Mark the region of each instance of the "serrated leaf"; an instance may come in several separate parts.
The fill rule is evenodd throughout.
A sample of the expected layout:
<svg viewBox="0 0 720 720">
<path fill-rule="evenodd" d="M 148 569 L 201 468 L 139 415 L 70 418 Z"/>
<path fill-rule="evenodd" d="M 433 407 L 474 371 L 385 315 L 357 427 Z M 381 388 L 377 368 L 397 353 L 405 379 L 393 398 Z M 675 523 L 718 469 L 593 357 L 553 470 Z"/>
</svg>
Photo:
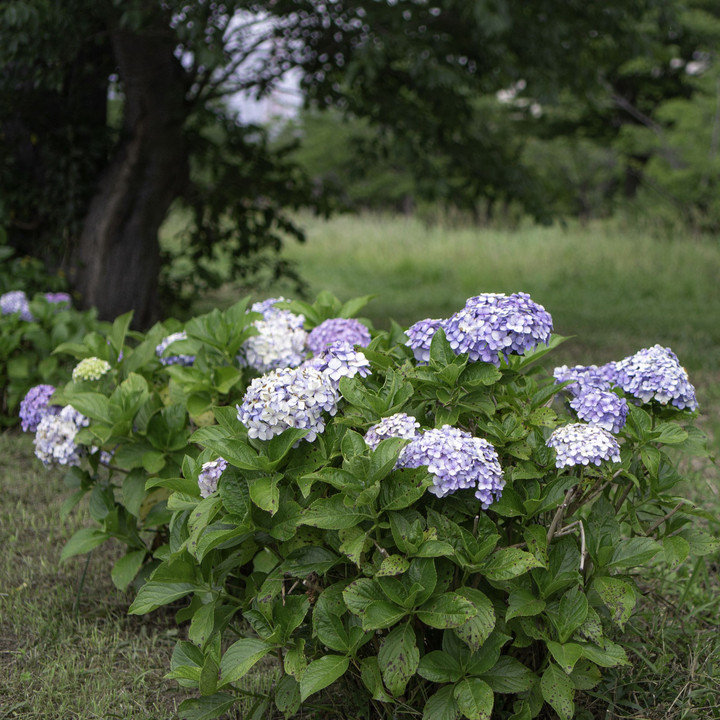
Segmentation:
<svg viewBox="0 0 720 720">
<path fill-rule="evenodd" d="M 455 633 L 472 651 L 477 651 L 490 635 L 495 626 L 496 620 L 494 609 L 489 598 L 479 591 L 473 588 L 462 587 L 457 590 L 457 594 L 470 601 L 476 610 L 476 614 L 461 625 L 455 628 Z"/>
<path fill-rule="evenodd" d="M 540 685 L 543 698 L 556 712 L 560 716 L 561 720 L 572 720 L 574 713 L 574 694 L 575 688 L 570 678 L 558 667 L 554 664 L 550 663 L 542 676 Z"/>
<path fill-rule="evenodd" d="M 330 685 L 337 680 L 345 673 L 349 666 L 350 659 L 346 656 L 332 655 L 327 655 L 310 663 L 302 676 L 300 683 L 300 690 L 301 702 L 304 702 L 308 697 Z"/>
<path fill-rule="evenodd" d="M 185 700 L 181 703 L 178 713 L 181 720 L 212 720 L 221 716 L 227 711 L 237 702 L 237 698 L 231 695 L 224 693 L 215 693 L 215 694 L 195 699 Z"/>
<path fill-rule="evenodd" d="M 417 616 L 422 622 L 431 627 L 442 629 L 459 627 L 477 615 L 478 611 L 473 603 L 457 593 L 443 593 L 432 598 L 417 610 Z"/>
<path fill-rule="evenodd" d="M 272 650 L 272 645 L 261 639 L 251 638 L 242 638 L 230 646 L 222 657 L 220 664 L 220 678 L 219 687 L 223 687 L 243 677 L 255 664 Z"/>
<path fill-rule="evenodd" d="M 378 661 L 384 683 L 390 693 L 396 696 L 402 695 L 409 680 L 415 673 L 418 667 L 420 658 L 414 631 L 409 622 L 396 627 L 383 639 L 378 655 Z"/>
<path fill-rule="evenodd" d="M 492 554 L 485 563 L 480 572 L 490 580 L 497 581 L 508 580 L 523 574 L 531 569 L 543 566 L 532 554 L 517 548 L 503 548 Z"/>
<path fill-rule="evenodd" d="M 376 574 L 376 577 L 391 576 L 399 575 L 404 573 L 408 570 L 410 563 L 408 559 L 398 554 L 393 554 L 383 559 L 380 568 Z"/>
<path fill-rule="evenodd" d="M 454 686 L 444 686 L 428 699 L 423 710 L 423 715 L 422 720 L 456 720 L 460 713 L 459 708 L 454 696 Z"/>
<path fill-rule="evenodd" d="M 610 613 L 611 618 L 622 630 L 627 621 L 630 617 L 636 601 L 635 593 L 631 585 L 627 582 L 617 578 L 603 576 L 596 577 L 593 583 L 593 588 L 598 594 Z"/>
<path fill-rule="evenodd" d="M 570 674 L 578 660 L 582 657 L 583 651 L 581 646 L 576 643 L 569 643 L 561 644 L 554 641 L 547 641 L 547 646 L 554 659 L 558 665 L 566 674 Z"/>
<path fill-rule="evenodd" d="M 468 720 L 490 720 L 494 702 L 494 695 L 492 690 L 488 684 L 479 678 L 467 678 L 456 685 L 454 689 L 454 696 L 458 704 L 459 709 Z"/>
<path fill-rule="evenodd" d="M 125 590 L 138 573 L 147 554 L 146 550 L 139 550 L 130 552 L 118 559 L 115 563 L 111 572 L 111 578 L 114 585 L 121 590 Z"/>
</svg>

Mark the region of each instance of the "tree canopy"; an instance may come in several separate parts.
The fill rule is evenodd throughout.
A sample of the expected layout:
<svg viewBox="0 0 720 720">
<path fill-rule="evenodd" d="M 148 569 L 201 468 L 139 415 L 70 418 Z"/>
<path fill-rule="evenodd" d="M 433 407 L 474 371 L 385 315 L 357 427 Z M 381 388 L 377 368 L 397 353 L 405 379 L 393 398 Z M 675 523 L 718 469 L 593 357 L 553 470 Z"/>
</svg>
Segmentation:
<svg viewBox="0 0 720 720">
<path fill-rule="evenodd" d="M 0 179 L 3 215 L 12 244 L 66 268 L 77 291 L 106 318 L 134 308 L 138 324 L 147 324 L 159 312 L 158 281 L 163 263 L 157 232 L 174 202 L 189 211 L 185 250 L 194 264 L 193 282 L 208 285 L 218 280 L 209 259 L 225 246 L 233 273 L 288 273 L 275 252 L 284 234 L 303 238 L 289 211 L 304 206 L 326 213 L 329 202 L 289 156 L 290 146 L 269 142 L 265 128 L 239 122 L 225 101 L 240 90 L 260 99 L 290 72 L 298 74 L 307 104 L 365 119 L 380 132 L 374 136 L 422 178 L 426 195 L 470 201 L 480 195 L 520 200 L 538 218 L 547 212 L 523 170 L 518 122 L 530 121 L 529 103 L 498 106 L 496 92 L 522 86 L 522 95 L 550 109 L 563 102 L 574 109 L 543 125 L 550 134 L 572 126 L 607 131 L 607 113 L 618 113 L 618 97 L 644 115 L 653 82 L 627 72 L 628 66 L 671 46 L 669 53 L 689 52 L 695 40 L 684 36 L 673 0 L 609 0 L 601 4 L 572 0 L 519 3 L 508 0 L 327 0 L 210 1 L 84 0 L 9 0 L 0 11 Z M 690 87 L 678 73 L 671 93 L 687 98 Z M 622 82 L 637 79 L 637 90 L 629 99 Z"/>
</svg>

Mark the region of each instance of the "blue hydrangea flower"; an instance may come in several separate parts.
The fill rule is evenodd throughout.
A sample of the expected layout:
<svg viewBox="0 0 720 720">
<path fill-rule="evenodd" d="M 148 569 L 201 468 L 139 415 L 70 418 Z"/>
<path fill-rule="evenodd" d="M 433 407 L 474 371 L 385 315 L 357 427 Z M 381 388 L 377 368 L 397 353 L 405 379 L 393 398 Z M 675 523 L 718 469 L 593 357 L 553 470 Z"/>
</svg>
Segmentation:
<svg viewBox="0 0 720 720">
<path fill-rule="evenodd" d="M 49 401 L 55 390 L 54 386 L 46 384 L 41 384 L 30 389 L 20 403 L 19 414 L 21 421 L 22 430 L 26 432 L 35 432 L 41 420 L 48 414 L 54 415 L 60 413 L 61 407 L 54 405 L 49 405 Z"/>
<path fill-rule="evenodd" d="M 471 362 L 482 361 L 499 366 L 501 354 L 506 360 L 510 354 L 523 354 L 537 345 L 548 341 L 553 327 L 552 318 L 542 306 L 535 303 L 526 292 L 509 295 L 487 293 L 468 299 L 464 308 L 455 314 L 445 323 L 444 328 L 448 341 L 456 354 L 468 353 Z"/>
<path fill-rule="evenodd" d="M 253 380 L 248 387 L 241 405 L 237 405 L 238 419 L 248 430 L 249 437 L 267 440 L 289 428 L 300 428 L 309 430 L 304 440 L 313 441 L 325 428 L 324 412 L 334 415 L 337 411 L 338 393 L 327 375 L 312 367 L 281 368 Z"/>
<path fill-rule="evenodd" d="M 173 333 L 165 338 L 156 346 L 156 354 L 162 364 L 167 366 L 176 364 L 184 366 L 190 366 L 194 364 L 195 356 L 189 355 L 175 355 L 163 357 L 164 352 L 169 346 L 178 341 L 187 340 L 187 333 L 184 331 Z"/>
<path fill-rule="evenodd" d="M 249 366 L 262 373 L 275 369 L 296 367 L 302 363 L 306 354 L 306 345 L 307 332 L 303 329 L 304 316 L 271 307 L 265 311 L 264 318 L 253 323 L 259 334 L 250 337 L 244 342 L 238 360 L 240 364 Z"/>
<path fill-rule="evenodd" d="M 220 457 L 216 460 L 207 462 L 202 464 L 201 472 L 198 477 L 198 484 L 200 491 L 201 497 L 205 498 L 209 496 L 217 490 L 218 482 L 222 474 L 227 467 L 227 462 L 224 458 Z"/>
<path fill-rule="evenodd" d="M 288 302 L 288 300 L 282 296 L 275 298 L 269 298 L 265 300 L 253 303 L 250 308 L 252 312 L 256 312 L 265 316 L 269 313 L 279 310 L 275 305 L 282 302 Z"/>
<path fill-rule="evenodd" d="M 361 377 L 366 377 L 371 373 L 369 361 L 363 353 L 354 349 L 353 345 L 342 341 L 337 341 L 330 344 L 321 352 L 301 365 L 312 367 L 327 375 L 335 388 L 339 387 L 341 377 L 353 377 L 357 374 Z"/>
<path fill-rule="evenodd" d="M 75 443 L 75 438 L 80 428 L 89 425 L 89 420 L 80 413 L 70 406 L 66 406 L 56 415 L 48 414 L 39 422 L 34 439 L 35 455 L 47 466 L 53 464 L 73 466 L 79 465 L 83 449 Z"/>
<path fill-rule="evenodd" d="M 486 440 L 474 437 L 469 433 L 449 425 L 445 425 L 438 429 L 427 430 L 412 440 L 402 451 L 399 458 L 400 467 L 414 468 L 426 465 L 433 478 L 433 486 L 428 490 L 440 498 L 461 489 L 475 488 L 475 495 L 485 510 L 495 500 L 500 498 L 505 483 L 497 454 L 493 446 Z"/>
<path fill-rule="evenodd" d="M 596 425 L 614 434 L 620 432 L 626 422 L 628 411 L 627 401 L 611 392 L 592 387 L 585 387 L 583 391 L 576 395 L 570 402 L 570 406 L 576 413 L 578 418 L 590 424 Z"/>
<path fill-rule="evenodd" d="M 615 383 L 615 363 L 611 362 L 601 366 L 592 365 L 588 366 L 577 365 L 573 367 L 561 366 L 554 368 L 553 375 L 557 384 L 572 381 L 570 385 L 566 386 L 565 390 L 574 395 L 578 395 L 588 388 L 594 388 L 608 391 Z"/>
<path fill-rule="evenodd" d="M 310 331 L 307 338 L 307 345 L 311 352 L 316 355 L 320 353 L 335 342 L 344 342 L 352 345 L 359 345 L 366 347 L 371 341 L 370 331 L 358 319 L 346 318 L 332 318 L 324 321 Z"/>
<path fill-rule="evenodd" d="M 620 449 L 617 440 L 606 430 L 598 426 L 581 423 L 575 423 L 556 428 L 547 440 L 545 445 L 556 450 L 556 468 L 562 468 L 568 466 L 582 465 L 586 466 L 590 464 L 599 465 L 604 461 L 620 463 Z"/>
<path fill-rule="evenodd" d="M 374 450 L 379 445 L 382 440 L 392 437 L 407 439 L 414 439 L 417 435 L 417 430 L 421 424 L 413 417 L 405 413 L 396 413 L 396 414 L 386 417 L 376 424 L 368 428 L 364 438 L 367 445 Z"/>
<path fill-rule="evenodd" d="M 24 291 L 18 290 L 8 292 L 0 296 L 0 313 L 3 315 L 16 313 L 20 314 L 21 319 L 29 322 L 35 320 L 30 310 L 28 299 Z"/>
<path fill-rule="evenodd" d="M 443 328 L 447 320 L 441 319 L 432 319 L 428 318 L 419 321 L 409 327 L 405 333 L 408 337 L 406 345 L 412 349 L 417 363 L 428 364 L 430 359 L 430 347 L 432 339 L 438 329 Z"/>
<path fill-rule="evenodd" d="M 615 363 L 616 383 L 627 393 L 639 399 L 644 403 L 654 400 L 664 405 L 670 403 L 679 409 L 696 410 L 698 406 L 694 387 L 690 382 L 686 370 L 681 366 L 677 357 L 670 348 L 665 348 L 659 345 L 644 349 L 635 354 Z"/>
<path fill-rule="evenodd" d="M 44 293 L 45 301 L 52 304 L 63 305 L 70 308 L 72 304 L 71 297 L 68 293 L 62 292 L 51 293 L 51 292 Z"/>
</svg>

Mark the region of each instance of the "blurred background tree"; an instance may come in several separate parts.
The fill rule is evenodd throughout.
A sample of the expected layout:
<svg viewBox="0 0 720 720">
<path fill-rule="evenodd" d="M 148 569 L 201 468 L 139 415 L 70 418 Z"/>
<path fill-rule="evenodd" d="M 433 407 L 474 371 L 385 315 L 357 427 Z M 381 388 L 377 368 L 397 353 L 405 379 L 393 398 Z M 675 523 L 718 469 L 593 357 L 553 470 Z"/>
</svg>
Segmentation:
<svg viewBox="0 0 720 720">
<path fill-rule="evenodd" d="M 643 180 L 677 204 L 695 208 L 685 216 L 712 215 L 717 149 L 717 83 L 713 78 L 720 12 L 710 0 L 610 0 L 604 3 L 492 0 L 313 1 L 309 0 L 158 2 L 135 0 L 8 0 L 0 10 L 0 177 L 2 218 L 9 230 L 9 242 L 19 251 L 42 256 L 49 265 L 65 267 L 76 290 L 106 318 L 134 308 L 138 324 L 147 324 L 162 311 L 160 302 L 189 280 L 194 288 L 212 287 L 224 279 L 213 259 L 222 256 L 224 272 L 254 278 L 293 274 L 276 252 L 284 236 L 304 237 L 291 211 L 305 206 L 324 214 L 337 207 L 372 207 L 409 210 L 421 202 L 461 208 L 480 220 L 513 205 L 543 222 L 562 212 L 586 218 L 611 211 L 617 198 L 636 196 Z M 238 115 L 231 101 L 241 93 L 256 100 L 270 95 L 289 74 L 297 78 L 307 110 L 280 134 Z M 158 231 L 172 207 L 182 214 L 187 230 L 182 246 L 193 270 L 189 278 L 164 274 Z M 696 196 L 681 192 L 688 182 L 699 182 L 703 191 Z"/>
</svg>

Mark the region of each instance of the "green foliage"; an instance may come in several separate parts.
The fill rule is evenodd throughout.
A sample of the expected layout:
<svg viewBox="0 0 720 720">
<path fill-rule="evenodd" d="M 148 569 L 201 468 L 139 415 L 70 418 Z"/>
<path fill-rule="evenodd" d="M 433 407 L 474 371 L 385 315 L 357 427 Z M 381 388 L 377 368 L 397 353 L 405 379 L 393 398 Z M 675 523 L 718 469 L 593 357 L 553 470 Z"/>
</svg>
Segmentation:
<svg viewBox="0 0 720 720">
<path fill-rule="evenodd" d="M 400 329 L 376 333 L 366 352 L 374 370 L 369 378 L 342 378 L 339 410 L 313 442 L 303 441 L 303 431 L 289 430 L 267 442 L 252 439 L 236 420 L 233 407 L 213 407 L 217 424 L 197 430 L 181 466 L 183 478 L 168 475 L 170 521 L 167 545 L 154 554 L 160 562 L 130 608 L 139 615 L 192 595 L 179 617 L 190 622 L 188 640 L 178 643 L 169 676 L 199 691 L 201 698 L 184 704 L 184 717 L 218 717 L 243 695 L 243 679 L 259 662 L 276 657 L 280 676 L 274 695 L 256 699 L 265 708 L 270 701 L 288 717 L 332 686 L 376 717 L 471 718 L 537 718 L 545 703 L 562 718 L 574 718 L 579 694 L 596 687 L 602 675 L 629 662 L 619 634 L 636 608 L 638 571 L 659 560 L 673 563 L 687 552 L 708 553 L 718 544 L 697 526 L 703 514 L 678 493 L 682 478 L 674 464 L 675 451 L 702 452 L 701 435 L 692 426 L 691 414 L 653 404 L 631 408 L 630 421 L 620 434 L 621 463 L 558 468 L 545 442 L 552 429 L 569 421 L 557 384 L 534 364 L 561 341 L 504 362 L 498 368 L 455 355 L 441 332 L 433 340 L 429 365 L 416 365 Z M 449 422 L 493 443 L 507 480 L 502 499 L 483 511 L 470 489 L 441 498 L 428 492 L 433 480 L 427 468 L 396 469 L 396 461 L 406 441 L 391 437 L 370 450 L 361 434 L 383 416 L 408 411 L 429 429 Z M 202 461 L 220 456 L 230 463 L 215 493 L 202 499 L 196 483 Z M 326 295 L 307 309 L 311 324 L 341 306 Z"/>
<path fill-rule="evenodd" d="M 0 315 L 0 427 L 16 425 L 19 404 L 29 389 L 38 384 L 57 385 L 65 380 L 69 371 L 68 363 L 62 361 L 52 353 L 60 343 L 79 341 L 85 333 L 100 326 L 93 311 L 80 312 L 64 305 L 60 306 L 49 302 L 39 293 L 28 303 L 34 320 L 29 321 L 22 318 L 19 313 Z M 23 269 L 32 268 L 25 276 L 35 278 L 40 270 L 35 261 L 28 261 L 26 268 L 21 260 L 18 280 L 22 283 Z M 0 279 L 4 273 L 0 272 Z"/>
</svg>

